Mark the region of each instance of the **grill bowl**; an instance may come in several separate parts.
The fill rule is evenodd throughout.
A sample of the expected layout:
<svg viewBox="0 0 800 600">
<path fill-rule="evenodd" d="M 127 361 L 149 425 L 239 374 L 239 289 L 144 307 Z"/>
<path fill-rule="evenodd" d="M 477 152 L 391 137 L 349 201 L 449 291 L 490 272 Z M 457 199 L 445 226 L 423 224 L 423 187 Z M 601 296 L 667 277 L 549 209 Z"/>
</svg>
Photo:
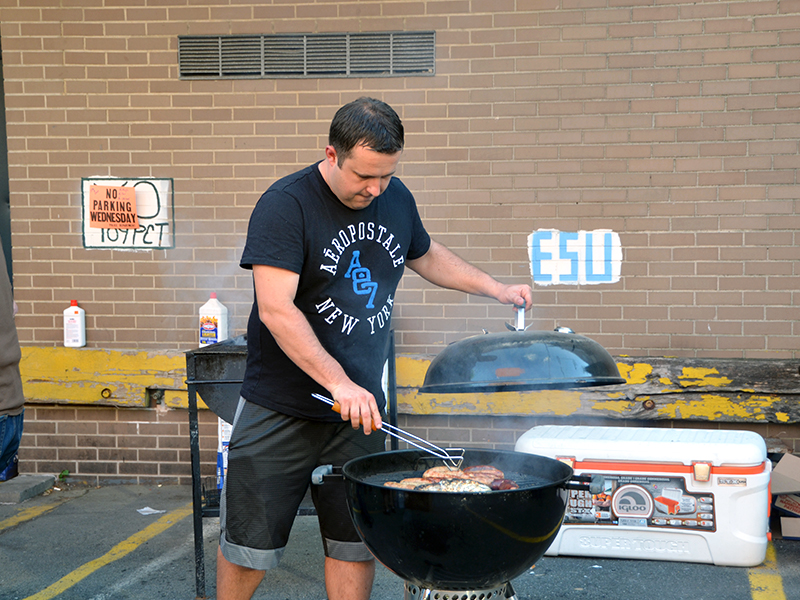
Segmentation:
<svg viewBox="0 0 800 600">
<path fill-rule="evenodd" d="M 550 458 L 510 451 L 466 449 L 463 467 L 485 464 L 495 466 L 515 478 L 521 489 L 476 493 L 428 492 L 384 487 L 381 482 L 419 475 L 431 464 L 429 455 L 415 449 L 374 454 L 349 461 L 343 468 L 349 511 L 360 535 L 372 554 L 386 567 L 404 580 L 422 588 L 457 590 L 487 589 L 499 586 L 525 572 L 542 556 L 557 534 L 564 515 L 568 493 L 565 485 L 574 472 L 568 465 Z"/>
</svg>

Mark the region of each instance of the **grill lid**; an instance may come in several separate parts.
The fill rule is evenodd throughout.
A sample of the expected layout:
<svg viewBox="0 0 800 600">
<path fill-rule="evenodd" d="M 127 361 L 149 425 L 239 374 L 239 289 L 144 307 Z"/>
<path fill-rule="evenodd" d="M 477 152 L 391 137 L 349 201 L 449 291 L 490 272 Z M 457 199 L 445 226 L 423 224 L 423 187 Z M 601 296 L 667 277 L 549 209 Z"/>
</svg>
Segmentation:
<svg viewBox="0 0 800 600">
<path fill-rule="evenodd" d="M 496 333 L 474 336 L 454 343 L 445 348 L 430 364 L 420 393 L 456 393 L 518 391 L 577 388 L 625 383 L 612 356 L 597 342 L 564 328 L 553 331 L 525 331 L 523 327 L 509 333 Z"/>
</svg>

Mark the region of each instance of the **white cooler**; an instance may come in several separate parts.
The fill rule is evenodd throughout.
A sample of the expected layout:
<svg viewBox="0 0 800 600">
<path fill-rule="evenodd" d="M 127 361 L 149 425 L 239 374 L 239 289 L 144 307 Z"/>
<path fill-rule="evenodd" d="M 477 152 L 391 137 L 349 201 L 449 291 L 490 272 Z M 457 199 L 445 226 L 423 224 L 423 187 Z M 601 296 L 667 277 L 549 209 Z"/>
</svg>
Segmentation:
<svg viewBox="0 0 800 600">
<path fill-rule="evenodd" d="M 756 566 L 764 561 L 768 541 L 771 462 L 767 459 L 765 441 L 758 434 L 747 431 L 614 427 L 562 426 L 540 426 L 527 431 L 516 443 L 516 451 L 555 458 L 570 464 L 577 474 L 602 474 L 602 490 L 586 491 L 569 490 L 569 499 L 563 526 L 546 554 L 694 562 L 733 566 Z"/>
</svg>

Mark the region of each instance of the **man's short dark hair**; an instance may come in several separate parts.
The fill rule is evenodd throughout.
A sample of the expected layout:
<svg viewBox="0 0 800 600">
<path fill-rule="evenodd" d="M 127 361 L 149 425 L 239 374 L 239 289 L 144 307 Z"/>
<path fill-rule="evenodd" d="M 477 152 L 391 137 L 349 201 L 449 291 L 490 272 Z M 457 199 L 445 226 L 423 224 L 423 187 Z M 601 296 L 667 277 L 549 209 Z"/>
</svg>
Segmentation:
<svg viewBox="0 0 800 600">
<path fill-rule="evenodd" d="M 393 154 L 402 150 L 404 143 L 404 128 L 398 115 L 388 104 L 372 98 L 362 97 L 341 107 L 336 113 L 331 123 L 328 142 L 336 151 L 339 166 L 349 156 L 354 147 L 361 144 L 379 153 Z"/>
</svg>

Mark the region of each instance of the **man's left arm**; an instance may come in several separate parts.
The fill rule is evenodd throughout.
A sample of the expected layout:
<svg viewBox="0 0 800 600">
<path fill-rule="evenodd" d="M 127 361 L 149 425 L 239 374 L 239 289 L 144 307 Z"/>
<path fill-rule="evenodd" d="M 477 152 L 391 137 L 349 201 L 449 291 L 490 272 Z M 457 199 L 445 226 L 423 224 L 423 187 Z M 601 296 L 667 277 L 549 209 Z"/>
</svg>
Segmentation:
<svg viewBox="0 0 800 600">
<path fill-rule="evenodd" d="M 431 244 L 427 253 L 420 258 L 407 261 L 406 265 L 425 279 L 441 287 L 458 290 L 471 294 L 495 298 L 499 303 L 530 307 L 532 302 L 531 287 L 526 284 L 504 284 L 498 281 L 485 272 L 462 259 L 443 245 L 431 239 Z"/>
</svg>

